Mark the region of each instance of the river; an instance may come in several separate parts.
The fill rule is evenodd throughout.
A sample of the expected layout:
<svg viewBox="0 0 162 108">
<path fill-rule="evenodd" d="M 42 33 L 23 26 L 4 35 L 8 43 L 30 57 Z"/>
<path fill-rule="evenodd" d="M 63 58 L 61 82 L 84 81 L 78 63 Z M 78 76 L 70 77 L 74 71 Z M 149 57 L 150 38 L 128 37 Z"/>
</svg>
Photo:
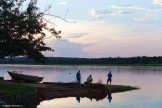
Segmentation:
<svg viewBox="0 0 162 108">
<path fill-rule="evenodd" d="M 71 97 L 63 98 L 58 98 L 41 102 L 37 107 L 40 108 L 91 108 L 89 107 L 98 108 L 161 108 L 162 104 L 162 88 L 161 84 L 162 80 L 162 67 L 158 66 L 76 66 L 56 65 L 0 65 L 0 76 L 3 76 L 6 80 L 11 79 L 11 78 L 6 71 L 17 71 L 21 73 L 40 76 L 44 77 L 43 82 L 75 82 L 76 80 L 75 75 L 76 77 L 76 73 L 79 69 L 81 72 L 81 83 L 85 83 L 83 82 L 86 81 L 87 76 L 91 74 L 93 78 L 93 83 L 98 83 L 98 82 L 106 84 L 107 77 L 107 73 L 111 70 L 113 75 L 112 84 L 115 85 L 128 85 L 140 87 L 140 89 L 126 92 L 118 93 L 113 93 L 111 102 L 106 98 L 102 100 L 97 100 L 86 98 Z"/>
</svg>

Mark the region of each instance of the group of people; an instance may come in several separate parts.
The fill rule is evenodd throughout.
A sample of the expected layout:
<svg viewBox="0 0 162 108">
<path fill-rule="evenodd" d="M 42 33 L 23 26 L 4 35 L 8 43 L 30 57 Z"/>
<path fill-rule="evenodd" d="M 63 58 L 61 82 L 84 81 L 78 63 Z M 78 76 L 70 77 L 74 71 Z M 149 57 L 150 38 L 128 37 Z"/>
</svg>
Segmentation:
<svg viewBox="0 0 162 108">
<path fill-rule="evenodd" d="M 81 81 L 81 76 L 80 69 L 76 74 L 76 78 L 78 83 L 82 82 Z M 87 81 L 85 83 L 91 84 L 93 80 L 92 75 L 90 75 L 87 77 Z"/>
<path fill-rule="evenodd" d="M 81 76 L 80 69 L 76 74 L 76 78 L 78 83 L 82 82 L 81 81 Z M 109 84 L 109 81 L 111 86 L 112 78 L 112 74 L 110 70 L 109 73 L 107 75 L 108 79 L 107 80 L 107 84 Z M 87 78 L 87 79 L 85 83 L 91 84 L 93 80 L 92 75 L 89 75 Z"/>
<path fill-rule="evenodd" d="M 112 76 L 111 69 L 107 75 L 107 86 L 110 82 L 110 86 L 112 81 Z M 76 74 L 77 83 L 81 83 L 81 76 L 80 69 Z M 83 83 L 87 84 L 91 84 L 93 80 L 92 75 L 89 75 L 87 78 L 86 82 Z M 112 99 L 111 93 L 109 93 L 107 98 L 109 101 L 110 104 Z M 80 102 L 80 97 L 76 97 L 77 101 Z"/>
</svg>

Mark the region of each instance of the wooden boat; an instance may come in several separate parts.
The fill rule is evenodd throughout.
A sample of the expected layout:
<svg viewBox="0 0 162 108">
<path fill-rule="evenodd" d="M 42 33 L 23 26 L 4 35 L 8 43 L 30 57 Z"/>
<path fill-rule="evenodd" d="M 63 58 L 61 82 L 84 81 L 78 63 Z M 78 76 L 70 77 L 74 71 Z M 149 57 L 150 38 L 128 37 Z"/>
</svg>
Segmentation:
<svg viewBox="0 0 162 108">
<path fill-rule="evenodd" d="M 17 80 L 19 80 L 27 82 L 41 82 L 43 79 L 43 77 L 33 76 L 31 75 L 21 74 L 13 72 L 7 71 L 12 78 L 12 79 Z"/>
</svg>

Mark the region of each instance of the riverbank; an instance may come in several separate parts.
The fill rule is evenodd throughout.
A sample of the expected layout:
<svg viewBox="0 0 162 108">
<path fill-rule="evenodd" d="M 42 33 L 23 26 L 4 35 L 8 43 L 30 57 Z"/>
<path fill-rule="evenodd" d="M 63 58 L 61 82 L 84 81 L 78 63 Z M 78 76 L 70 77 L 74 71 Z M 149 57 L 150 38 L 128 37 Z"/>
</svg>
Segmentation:
<svg viewBox="0 0 162 108">
<path fill-rule="evenodd" d="M 13 82 L 9 81 L 0 81 L 0 93 L 4 95 L 13 95 L 19 93 L 23 93 L 28 92 L 34 90 L 34 87 L 26 85 L 27 84 Z"/>
<path fill-rule="evenodd" d="M 8 104 L 10 105 L 17 104 L 23 106 L 25 105 L 26 106 L 30 104 L 35 105 L 33 106 L 39 105 L 41 101 L 54 99 L 55 98 L 74 97 L 85 97 L 91 99 L 101 100 L 105 98 L 106 98 L 106 96 L 111 94 L 112 93 L 122 92 L 127 91 L 139 89 L 136 87 L 120 85 L 114 85 L 96 84 L 88 84 L 70 83 L 56 83 L 52 82 L 36 83 L 25 83 L 6 81 L 0 81 L 1 86 L 0 89 L 0 101 L 6 102 L 7 106 Z M 34 103 L 30 103 L 31 98 Z"/>
<path fill-rule="evenodd" d="M 92 99 L 101 100 L 99 99 L 104 99 L 107 95 L 112 93 L 123 92 L 133 90 L 140 89 L 137 87 L 128 86 L 120 85 L 114 85 L 96 84 L 87 84 L 69 83 L 59 83 L 47 82 L 43 82 L 45 83 L 34 84 L 26 83 L 26 84 L 38 89 L 37 90 L 38 96 L 40 101 L 53 99 L 56 98 L 73 97 L 84 97 Z"/>
<path fill-rule="evenodd" d="M 35 88 L 31 86 L 29 86 L 23 83 L 18 83 L 9 81 L 1 80 L 0 83 L 0 108 L 5 108 L 10 107 L 8 108 L 14 107 L 29 108 L 29 107 L 32 108 L 36 108 L 38 104 L 37 103 L 37 99 L 36 101 L 37 97 L 37 92 Z"/>
<path fill-rule="evenodd" d="M 107 93 L 112 92 L 110 93 L 122 92 L 131 90 L 140 89 L 137 87 L 130 86 L 118 85 L 114 85 L 98 84 L 94 84 L 96 83 L 91 84 L 87 84 L 71 83 L 59 83 L 51 82 L 35 83 L 31 83 L 17 82 L 7 81 L 3 80 L 5 81 L 0 81 L 0 93 L 6 95 L 11 95 L 19 93 L 23 93 L 34 90 L 35 89 L 51 89 L 57 91 L 67 91 L 65 90 L 70 91 L 68 90 L 75 91 L 81 91 L 85 90 L 90 91 L 94 89 L 94 90 L 103 91 Z"/>
</svg>

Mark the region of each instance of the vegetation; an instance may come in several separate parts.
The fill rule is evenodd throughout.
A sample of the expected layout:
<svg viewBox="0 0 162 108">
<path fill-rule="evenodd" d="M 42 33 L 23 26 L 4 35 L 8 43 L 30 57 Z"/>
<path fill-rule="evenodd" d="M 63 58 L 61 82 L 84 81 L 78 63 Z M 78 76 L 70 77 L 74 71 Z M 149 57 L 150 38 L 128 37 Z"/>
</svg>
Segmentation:
<svg viewBox="0 0 162 108">
<path fill-rule="evenodd" d="M 128 91 L 138 89 L 140 88 L 130 86 L 118 85 L 114 85 L 98 84 L 94 84 L 94 83 L 92 84 L 83 86 L 84 84 L 65 83 L 53 83 L 50 87 L 48 82 L 46 86 L 46 84 L 39 84 L 25 83 L 21 83 L 6 81 L 0 81 L 0 94 L 3 95 L 10 95 L 23 93 L 27 93 L 34 90 L 35 89 L 37 89 L 39 93 L 39 89 L 40 91 L 41 92 L 46 94 L 44 95 L 49 95 L 48 93 L 44 91 L 45 90 L 49 91 L 52 90 L 51 93 L 52 93 L 51 96 L 53 94 L 53 90 L 59 86 L 60 90 L 64 90 L 65 96 L 66 94 L 66 97 L 69 92 L 69 86 L 70 86 L 70 90 L 71 90 L 73 89 L 77 91 L 79 91 L 74 93 L 75 95 L 75 93 L 79 93 L 81 96 L 82 92 L 84 95 L 86 91 L 89 94 L 90 90 L 91 91 L 90 95 L 91 93 L 92 95 L 92 91 L 96 92 L 96 89 L 99 94 L 101 90 L 106 90 L 108 92 L 112 93 Z M 64 93 L 61 91 L 57 91 L 58 95 L 61 94 L 58 92 Z M 42 86 L 44 86 L 43 92 L 42 90 Z M 70 93 L 74 94 L 73 93 L 73 92 L 70 91 Z M 54 95 L 57 95 L 55 92 Z"/>
<path fill-rule="evenodd" d="M 162 56 L 156 57 L 149 57 L 143 56 L 141 57 L 132 57 L 124 58 L 120 57 L 110 58 L 112 57 L 106 58 L 75 58 L 59 57 L 48 57 L 46 63 L 46 64 L 57 65 L 162 65 Z M 31 59 L 27 59 L 27 58 L 22 57 L 20 58 L 16 58 L 10 59 L 8 58 L 4 59 L 0 59 L 0 64 L 40 64 L 42 63 L 38 63 Z"/>
<path fill-rule="evenodd" d="M 43 12 L 40 12 L 39 8 L 35 5 L 37 5 L 37 0 L 30 0 L 30 2 L 27 1 L 29 0 L 0 0 L 0 58 L 10 57 L 25 56 L 26 56 L 33 59 L 37 61 L 41 61 L 41 62 L 45 61 L 45 58 L 41 51 L 54 51 L 52 48 L 48 47 L 44 41 L 45 38 L 47 38 L 45 31 L 47 31 L 57 38 L 61 38 L 58 35 L 62 32 L 60 31 L 57 32 L 54 28 L 50 28 L 47 26 L 47 22 L 48 22 L 44 17 L 47 11 Z M 27 2 L 29 4 L 26 6 Z"/>
<path fill-rule="evenodd" d="M 14 94 L 27 92 L 32 90 L 35 88 L 19 83 L 11 83 L 3 81 L 0 81 L 0 93 L 3 94 L 10 95 Z"/>
</svg>

